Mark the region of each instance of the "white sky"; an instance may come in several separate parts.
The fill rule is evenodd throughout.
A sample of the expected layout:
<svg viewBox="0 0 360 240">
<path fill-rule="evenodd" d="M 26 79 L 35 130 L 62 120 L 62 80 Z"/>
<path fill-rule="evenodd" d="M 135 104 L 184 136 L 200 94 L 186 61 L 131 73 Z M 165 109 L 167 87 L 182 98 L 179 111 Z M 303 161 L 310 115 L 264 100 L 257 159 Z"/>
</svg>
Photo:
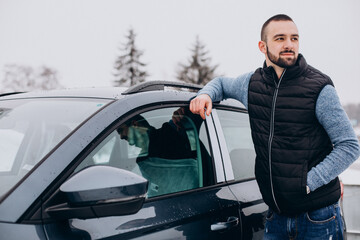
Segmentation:
<svg viewBox="0 0 360 240">
<path fill-rule="evenodd" d="M 292 17 L 299 29 L 300 37 L 300 49 L 309 63 L 331 77 L 334 82 L 342 103 L 360 103 L 360 76 L 358 72 L 360 67 L 360 50 L 358 43 L 360 36 L 360 0 L 272 0 L 251 0 L 247 1 L 235 0 L 0 0 L 0 79 L 3 79 L 3 65 L 13 63 L 31 66 L 35 68 L 46 65 L 59 71 L 61 84 L 66 87 L 111 86 L 113 79 L 113 64 L 129 28 L 133 27 L 137 35 L 137 47 L 145 52 L 142 61 L 148 64 L 146 68 L 150 75 L 149 80 L 175 80 L 175 73 L 178 62 L 185 62 L 190 55 L 190 50 L 197 35 L 210 52 L 213 64 L 219 64 L 218 73 L 235 77 L 242 73 L 254 70 L 262 65 L 264 57 L 257 48 L 261 25 L 270 17 L 279 13 L 285 13 Z"/>
</svg>

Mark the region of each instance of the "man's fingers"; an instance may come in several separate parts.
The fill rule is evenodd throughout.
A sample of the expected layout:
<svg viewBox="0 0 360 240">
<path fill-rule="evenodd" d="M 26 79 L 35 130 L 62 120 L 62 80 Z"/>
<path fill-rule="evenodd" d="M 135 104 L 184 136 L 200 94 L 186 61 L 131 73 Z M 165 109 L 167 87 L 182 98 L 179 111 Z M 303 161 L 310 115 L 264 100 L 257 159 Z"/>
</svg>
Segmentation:
<svg viewBox="0 0 360 240">
<path fill-rule="evenodd" d="M 203 94 L 205 95 L 200 95 L 192 100 L 190 103 L 190 111 L 195 114 L 199 114 L 204 120 L 205 118 L 205 114 L 209 116 L 211 112 L 212 108 L 212 103 L 211 98 L 207 95 Z M 205 109 L 206 107 L 206 111 L 205 113 Z"/>
<path fill-rule="evenodd" d="M 204 107 L 199 109 L 199 113 L 203 120 L 204 119 L 205 121 L 205 111 Z"/>
<path fill-rule="evenodd" d="M 200 100 L 197 98 L 196 98 L 192 100 L 190 104 L 190 111 L 195 114 L 200 114 Z"/>
<path fill-rule="evenodd" d="M 201 99 L 197 97 L 198 98 L 196 98 L 191 101 L 190 108 L 191 112 L 195 114 L 199 114 L 204 120 L 205 118 L 205 112 L 204 107 L 205 109 L 205 102 Z"/>
<path fill-rule="evenodd" d="M 195 104 L 194 100 L 196 99 L 193 99 L 192 101 L 191 99 L 190 106 L 189 108 L 192 113 L 195 113 Z"/>
<path fill-rule="evenodd" d="M 208 102 L 207 106 L 206 107 L 206 114 L 208 117 L 211 113 L 212 109 L 212 102 Z"/>
</svg>

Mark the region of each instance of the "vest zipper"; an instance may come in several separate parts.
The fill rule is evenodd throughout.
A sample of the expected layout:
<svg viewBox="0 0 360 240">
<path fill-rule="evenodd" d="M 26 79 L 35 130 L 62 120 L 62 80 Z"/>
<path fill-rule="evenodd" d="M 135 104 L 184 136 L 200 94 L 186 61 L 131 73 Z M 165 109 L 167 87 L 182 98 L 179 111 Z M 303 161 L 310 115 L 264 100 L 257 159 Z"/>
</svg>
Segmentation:
<svg viewBox="0 0 360 240">
<path fill-rule="evenodd" d="M 276 74 L 273 75 L 275 75 L 274 77 L 275 89 L 272 102 L 271 114 L 270 125 L 270 131 L 268 144 L 269 164 L 269 173 L 270 177 L 271 191 L 273 199 L 274 202 L 277 209 L 278 214 L 279 213 L 281 212 L 276 200 L 274 192 L 273 184 L 272 171 L 272 160 L 271 153 L 272 143 L 274 135 L 275 111 L 275 107 L 278 93 L 281 82 L 286 71 L 286 69 L 284 69 L 283 73 L 282 73 L 278 82 L 277 84 L 275 77 L 277 78 Z"/>
</svg>

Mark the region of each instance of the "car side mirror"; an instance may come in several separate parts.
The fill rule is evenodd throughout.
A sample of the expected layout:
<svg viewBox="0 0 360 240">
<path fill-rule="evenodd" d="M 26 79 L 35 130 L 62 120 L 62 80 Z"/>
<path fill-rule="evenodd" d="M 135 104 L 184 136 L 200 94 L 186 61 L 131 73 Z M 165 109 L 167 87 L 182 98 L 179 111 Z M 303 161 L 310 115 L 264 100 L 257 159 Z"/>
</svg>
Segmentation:
<svg viewBox="0 0 360 240">
<path fill-rule="evenodd" d="M 148 181 L 144 178 L 131 172 L 118 168 L 107 166 L 91 166 L 77 173 L 61 185 L 60 190 L 66 197 L 66 203 L 62 203 L 57 205 L 48 207 L 45 211 L 50 216 L 56 219 L 65 219 L 78 218 L 83 219 L 96 218 L 108 216 L 116 216 L 136 213 L 141 209 L 147 193 Z"/>
</svg>

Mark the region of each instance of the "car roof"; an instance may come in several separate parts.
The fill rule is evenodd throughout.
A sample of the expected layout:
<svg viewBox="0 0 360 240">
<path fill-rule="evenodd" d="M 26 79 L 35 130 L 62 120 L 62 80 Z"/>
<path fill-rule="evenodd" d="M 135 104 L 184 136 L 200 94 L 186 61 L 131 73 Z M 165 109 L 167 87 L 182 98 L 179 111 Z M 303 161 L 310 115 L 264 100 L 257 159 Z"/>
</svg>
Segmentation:
<svg viewBox="0 0 360 240">
<path fill-rule="evenodd" d="M 193 84 L 180 82 L 162 81 L 147 81 L 149 82 L 144 82 L 131 87 L 103 87 L 81 88 L 66 89 L 48 90 L 42 90 L 27 92 L 17 92 L 0 94 L 0 100 L 10 99 L 31 98 L 42 98 L 63 97 L 70 98 L 68 97 L 85 98 L 93 98 L 118 99 L 123 98 L 123 95 L 128 95 L 142 92 L 146 92 L 160 90 L 166 90 L 166 86 L 174 89 L 173 90 L 181 91 L 185 91 L 185 89 L 195 90 L 197 91 L 201 89 L 201 86 Z"/>
<path fill-rule="evenodd" d="M 116 100 L 121 99 L 128 95 L 131 95 L 145 92 L 160 91 L 174 91 L 178 93 L 183 92 L 189 93 L 190 92 L 196 92 L 203 87 L 199 85 L 181 82 L 163 81 L 147 81 L 149 82 L 144 82 L 131 87 L 100 87 L 78 88 L 65 89 L 49 90 L 44 90 L 28 92 L 16 92 L 10 93 L 0 94 L 0 101 L 5 100 L 16 99 L 39 98 L 86 98 L 103 99 Z M 233 107 L 244 108 L 243 104 L 233 99 L 229 99 L 219 102 L 223 105 L 231 106 Z"/>
</svg>

